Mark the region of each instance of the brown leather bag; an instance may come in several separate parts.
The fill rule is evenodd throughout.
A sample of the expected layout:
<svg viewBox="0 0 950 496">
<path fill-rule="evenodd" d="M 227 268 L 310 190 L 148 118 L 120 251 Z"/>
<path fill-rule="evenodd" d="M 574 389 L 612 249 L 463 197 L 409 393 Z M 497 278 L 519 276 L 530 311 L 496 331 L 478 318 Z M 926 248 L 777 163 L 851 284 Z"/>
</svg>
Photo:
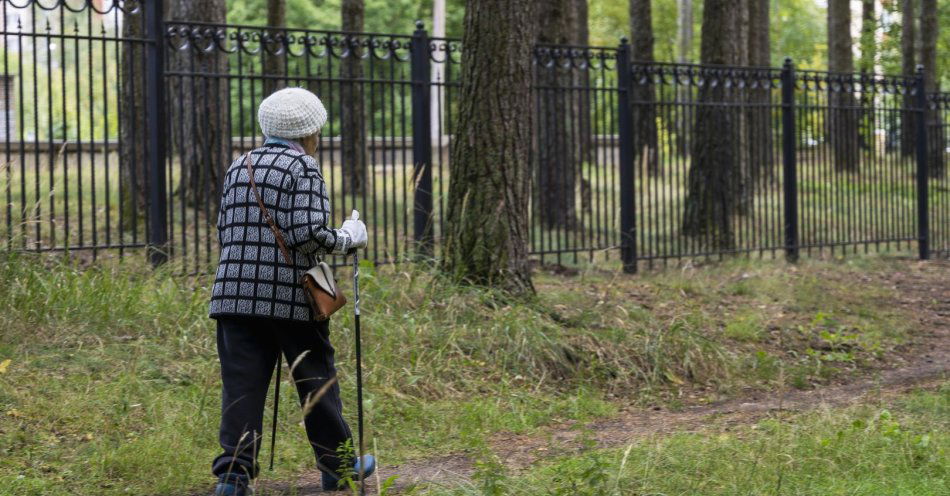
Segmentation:
<svg viewBox="0 0 950 496">
<path fill-rule="evenodd" d="M 314 319 L 318 321 L 326 320 L 334 313 L 345 305 L 347 300 L 337 286 L 331 267 L 323 261 L 319 261 L 317 265 L 310 269 L 301 276 L 300 283 L 304 290 L 313 311 Z M 273 233 L 284 259 L 291 267 L 295 266 L 294 260 L 291 256 L 283 236 L 263 202 L 260 195 L 254 178 L 254 174 L 250 159 L 250 152 L 245 159 L 250 185 L 262 214 Z"/>
</svg>

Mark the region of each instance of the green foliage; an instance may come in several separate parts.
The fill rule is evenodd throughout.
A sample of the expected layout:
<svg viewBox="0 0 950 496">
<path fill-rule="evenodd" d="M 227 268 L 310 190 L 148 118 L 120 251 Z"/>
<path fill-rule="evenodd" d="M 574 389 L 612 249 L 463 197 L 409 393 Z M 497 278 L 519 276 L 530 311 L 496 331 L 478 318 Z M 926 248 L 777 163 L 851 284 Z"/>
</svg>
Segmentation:
<svg viewBox="0 0 950 496">
<path fill-rule="evenodd" d="M 379 33 L 410 34 L 415 29 L 415 20 L 422 20 L 431 34 L 432 20 L 432 0 L 365 0 L 365 31 Z M 290 28 L 325 30 L 340 30 L 342 22 L 341 17 L 340 0 L 286 0 L 287 23 Z M 266 0 L 228 0 L 228 22 L 236 24 L 266 25 Z M 464 12 L 464 0 L 446 0 L 446 32 L 448 36 L 461 37 Z"/>
<path fill-rule="evenodd" d="M 772 47 L 772 66 L 781 66 L 785 57 L 791 57 L 798 68 L 822 70 L 827 68 L 827 34 L 826 15 L 824 7 L 819 7 L 814 0 L 772 0 L 770 15 L 771 19 L 770 23 Z"/>
<path fill-rule="evenodd" d="M 882 2 L 883 7 L 880 27 L 883 31 L 883 40 L 878 46 L 878 58 L 882 73 L 890 74 L 900 74 L 902 69 L 901 44 L 901 31 L 904 20 L 900 14 L 900 1 L 896 0 Z M 937 74 L 936 81 L 943 91 L 947 91 L 950 86 L 950 29 L 945 28 L 950 25 L 950 3 L 943 1 L 937 1 L 937 8 L 938 37 L 937 44 Z M 916 63 L 920 63 L 918 51 Z M 916 12 L 919 16 L 920 10 L 918 5 Z"/>
<path fill-rule="evenodd" d="M 738 341 L 753 342 L 761 340 L 763 335 L 764 327 L 759 315 L 753 313 L 739 316 L 727 323 L 724 332 L 725 336 Z"/>
<path fill-rule="evenodd" d="M 772 0 L 770 15 L 772 66 L 780 66 L 786 56 L 792 57 L 798 67 L 810 69 L 822 69 L 826 67 L 826 21 L 823 7 L 819 7 L 814 0 Z M 623 35 L 629 37 L 629 14 L 627 2 L 612 0 L 590 0 L 590 35 L 592 44 L 614 46 Z M 654 0 L 652 3 L 656 61 L 672 62 L 677 60 L 677 25 L 678 13 L 677 0 Z M 701 38 L 702 0 L 693 0 L 694 39 L 691 60 L 698 63 Z"/>
<path fill-rule="evenodd" d="M 943 91 L 950 91 L 950 27 L 950 2 L 942 1 L 937 3 L 938 15 L 937 23 L 939 27 L 938 29 L 937 54 L 937 81 Z"/>
<path fill-rule="evenodd" d="M 18 39 L 17 50 L 11 47 L 14 37 L 6 36 L 0 43 L 5 46 L 0 55 L 0 73 L 11 75 L 15 78 L 11 93 L 16 105 L 12 112 L 13 122 L 17 127 L 12 139 L 37 140 L 104 140 L 118 135 L 118 87 L 120 55 L 118 44 L 110 42 L 83 40 L 75 36 L 115 36 L 116 28 L 115 23 L 102 19 L 87 22 L 85 15 L 66 11 L 63 21 L 66 38 L 52 38 L 25 36 Z M 59 23 L 59 11 L 55 9 L 49 20 L 54 26 Z M 43 32 L 40 24 L 33 27 L 24 26 L 23 32 Z M 137 102 L 137 106 L 144 107 L 144 102 Z"/>
</svg>

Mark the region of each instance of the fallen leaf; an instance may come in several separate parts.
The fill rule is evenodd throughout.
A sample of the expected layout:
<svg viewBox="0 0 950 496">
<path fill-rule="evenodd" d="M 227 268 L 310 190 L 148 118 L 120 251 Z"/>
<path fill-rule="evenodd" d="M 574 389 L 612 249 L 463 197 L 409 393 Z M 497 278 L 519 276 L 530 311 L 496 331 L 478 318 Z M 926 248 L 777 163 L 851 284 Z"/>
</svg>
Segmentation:
<svg viewBox="0 0 950 496">
<path fill-rule="evenodd" d="M 667 371 L 665 374 L 666 378 L 675 384 L 680 385 L 684 384 L 685 381 L 679 377 L 674 373 L 671 371 Z"/>
<path fill-rule="evenodd" d="M 11 363 L 11 359 L 4 359 L 6 360 L 0 361 L 0 374 L 5 373 L 6 373 L 7 369 Z"/>
</svg>

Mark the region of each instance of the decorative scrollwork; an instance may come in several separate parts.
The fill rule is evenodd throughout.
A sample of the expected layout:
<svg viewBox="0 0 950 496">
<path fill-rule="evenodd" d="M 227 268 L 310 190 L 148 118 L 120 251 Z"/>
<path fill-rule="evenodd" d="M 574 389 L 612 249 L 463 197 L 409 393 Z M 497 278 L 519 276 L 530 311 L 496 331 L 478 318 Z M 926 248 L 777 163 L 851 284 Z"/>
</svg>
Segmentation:
<svg viewBox="0 0 950 496">
<path fill-rule="evenodd" d="M 429 45 L 429 52 L 430 60 L 437 63 L 461 64 L 461 52 L 462 48 L 461 41 L 457 39 L 441 38 L 430 38 Z"/>
<path fill-rule="evenodd" d="M 950 110 L 950 92 L 939 92 L 937 93 L 929 93 L 927 96 L 928 108 L 936 110 Z"/>
<path fill-rule="evenodd" d="M 536 66 L 545 70 L 576 71 L 586 71 L 611 70 L 615 67 L 613 63 L 616 61 L 617 48 L 549 45 L 536 45 L 533 54 L 533 61 Z"/>
<path fill-rule="evenodd" d="M 170 48 L 177 51 L 191 50 L 196 52 L 205 53 L 216 51 L 229 52 L 226 31 L 215 26 L 201 25 L 168 25 L 166 29 L 166 40 Z"/>
<path fill-rule="evenodd" d="M 363 59 L 389 60 L 402 62 L 409 61 L 410 37 L 404 36 L 329 32 L 221 25 L 201 23 L 169 22 L 166 26 L 166 44 L 173 51 L 190 50 L 207 53 L 213 51 L 230 54 L 239 53 L 252 56 L 266 54 L 286 57 L 290 59 L 303 57 L 344 59 L 356 57 Z"/>
<path fill-rule="evenodd" d="M 815 92 L 824 91 L 835 93 L 894 94 L 899 95 L 912 94 L 914 89 L 914 79 L 910 77 L 898 76 L 885 76 L 874 74 L 863 74 L 833 73 L 817 71 L 795 71 L 795 86 L 798 90 Z"/>
<path fill-rule="evenodd" d="M 75 13 L 88 11 L 103 15 L 108 14 L 114 11 L 120 11 L 126 14 L 135 14 L 141 11 L 142 5 L 142 0 L 112 0 L 109 2 L 103 2 L 101 6 L 94 2 L 87 0 L 3 0 L 5 4 L 14 9 L 25 9 L 34 7 L 44 11 L 65 10 Z"/>
<path fill-rule="evenodd" d="M 775 89 L 780 87 L 780 79 L 781 73 L 780 69 L 768 68 L 716 66 L 707 66 L 687 64 L 675 64 L 655 63 L 651 64 L 637 63 L 631 63 L 631 77 L 634 84 L 645 85 L 701 87 L 718 87 L 742 89 Z"/>
</svg>

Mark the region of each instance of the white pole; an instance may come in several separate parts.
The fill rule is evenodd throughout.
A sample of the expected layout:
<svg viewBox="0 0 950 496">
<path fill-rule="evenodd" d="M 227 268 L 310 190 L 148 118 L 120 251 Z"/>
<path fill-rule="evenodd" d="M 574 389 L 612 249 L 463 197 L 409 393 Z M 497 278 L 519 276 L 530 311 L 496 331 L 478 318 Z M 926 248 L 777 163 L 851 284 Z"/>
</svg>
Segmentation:
<svg viewBox="0 0 950 496">
<path fill-rule="evenodd" d="M 432 136 L 432 144 L 437 153 L 441 154 L 443 143 L 442 119 L 444 100 L 441 86 L 432 86 L 430 101 L 430 120 Z M 433 0 L 433 13 L 432 36 L 436 38 L 445 38 L 445 23 L 446 19 L 445 4 L 445 0 Z M 438 62 L 432 62 L 431 78 L 433 82 L 444 82 L 444 63 Z M 438 54 L 437 57 L 448 56 L 448 52 L 444 54 Z"/>
</svg>

